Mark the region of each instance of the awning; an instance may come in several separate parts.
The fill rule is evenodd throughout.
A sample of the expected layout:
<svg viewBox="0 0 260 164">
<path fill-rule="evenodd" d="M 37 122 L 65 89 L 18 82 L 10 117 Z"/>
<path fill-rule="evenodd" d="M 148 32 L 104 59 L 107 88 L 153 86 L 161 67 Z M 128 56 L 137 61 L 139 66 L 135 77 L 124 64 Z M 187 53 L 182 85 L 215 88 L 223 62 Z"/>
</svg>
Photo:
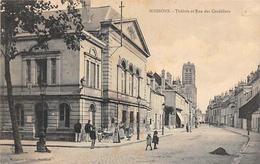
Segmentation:
<svg viewBox="0 0 260 164">
<path fill-rule="evenodd" d="M 257 111 L 260 106 L 260 92 L 258 93 L 250 100 L 244 105 L 243 106 L 239 108 L 239 118 L 244 118 L 246 119 L 248 114 L 250 115 L 256 111 Z"/>
<path fill-rule="evenodd" d="M 177 110 L 177 115 L 179 118 L 182 124 L 183 122 L 184 124 L 184 120 L 180 112 L 178 111 Z"/>
</svg>

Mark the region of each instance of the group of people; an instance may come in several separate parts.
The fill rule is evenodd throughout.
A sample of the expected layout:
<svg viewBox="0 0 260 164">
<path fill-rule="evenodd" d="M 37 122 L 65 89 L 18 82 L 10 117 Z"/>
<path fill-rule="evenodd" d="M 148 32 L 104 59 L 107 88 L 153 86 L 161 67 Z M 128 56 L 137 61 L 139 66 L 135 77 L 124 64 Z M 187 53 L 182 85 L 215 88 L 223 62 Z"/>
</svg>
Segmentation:
<svg viewBox="0 0 260 164">
<path fill-rule="evenodd" d="M 152 142 L 154 145 L 154 149 L 157 149 L 157 145 L 159 144 L 159 140 L 158 133 L 157 131 L 154 131 L 153 138 L 149 132 L 146 138 L 146 149 L 145 149 L 146 151 L 149 146 L 151 151 L 152 149 Z"/>
<path fill-rule="evenodd" d="M 89 143 L 91 138 L 91 149 L 94 149 L 96 140 L 97 139 L 95 126 L 91 125 L 90 120 L 88 120 L 88 122 L 85 126 L 84 128 L 85 132 L 85 137 L 82 136 L 82 126 L 78 119 L 78 122 L 74 125 L 75 137 L 75 142 L 81 142 L 82 139 Z M 154 148 L 153 149 L 157 149 L 157 146 L 159 142 L 158 132 L 156 131 L 154 131 L 153 136 L 153 138 L 149 132 L 146 138 L 146 149 L 145 149 L 146 151 L 149 146 L 151 151 L 152 150 L 152 143 L 154 144 Z M 116 143 L 120 143 L 120 139 L 119 128 L 120 127 L 116 126 L 113 136 L 113 142 Z M 102 137 L 102 132 L 100 128 L 97 133 L 98 133 L 98 138 L 99 142 L 101 141 Z"/>
<path fill-rule="evenodd" d="M 95 145 L 96 137 L 96 133 L 95 126 L 91 125 L 90 120 L 88 120 L 88 122 L 85 126 L 84 130 L 86 135 L 84 140 L 87 142 L 90 142 L 91 139 L 91 149 L 94 149 Z M 75 142 L 81 142 L 81 138 L 83 138 L 81 134 L 83 133 L 81 133 L 82 129 L 82 126 L 80 122 L 79 123 L 79 119 L 75 125 L 74 124 L 75 138 Z"/>
</svg>

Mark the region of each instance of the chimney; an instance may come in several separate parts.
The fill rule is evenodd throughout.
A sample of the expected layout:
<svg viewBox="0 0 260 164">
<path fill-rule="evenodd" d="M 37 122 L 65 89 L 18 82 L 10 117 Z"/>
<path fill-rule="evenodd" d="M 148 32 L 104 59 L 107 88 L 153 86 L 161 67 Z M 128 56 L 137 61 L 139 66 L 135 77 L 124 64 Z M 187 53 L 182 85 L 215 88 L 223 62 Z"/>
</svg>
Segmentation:
<svg viewBox="0 0 260 164">
<path fill-rule="evenodd" d="M 164 68 L 161 72 L 161 89 L 164 90 L 165 90 L 165 72 Z"/>
<path fill-rule="evenodd" d="M 156 90 L 156 87 L 155 82 L 156 84 L 155 80 L 154 75 L 151 79 L 151 86 L 153 90 Z"/>
</svg>

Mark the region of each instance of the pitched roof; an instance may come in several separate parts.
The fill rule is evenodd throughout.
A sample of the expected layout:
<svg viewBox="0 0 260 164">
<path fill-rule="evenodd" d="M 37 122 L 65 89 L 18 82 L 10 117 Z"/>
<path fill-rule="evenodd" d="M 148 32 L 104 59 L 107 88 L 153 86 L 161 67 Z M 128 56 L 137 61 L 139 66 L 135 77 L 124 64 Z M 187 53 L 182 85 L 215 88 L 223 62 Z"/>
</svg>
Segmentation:
<svg viewBox="0 0 260 164">
<path fill-rule="evenodd" d="M 89 15 L 91 20 L 86 23 L 86 27 L 88 31 L 96 31 L 100 29 L 100 22 L 111 19 L 118 19 L 120 18 L 120 14 L 111 7 L 109 6 L 104 6 L 100 7 L 92 7 L 91 6 Z"/>
<path fill-rule="evenodd" d="M 161 79 L 160 75 L 155 72 L 154 75 L 155 80 L 157 84 L 161 86 Z"/>
</svg>

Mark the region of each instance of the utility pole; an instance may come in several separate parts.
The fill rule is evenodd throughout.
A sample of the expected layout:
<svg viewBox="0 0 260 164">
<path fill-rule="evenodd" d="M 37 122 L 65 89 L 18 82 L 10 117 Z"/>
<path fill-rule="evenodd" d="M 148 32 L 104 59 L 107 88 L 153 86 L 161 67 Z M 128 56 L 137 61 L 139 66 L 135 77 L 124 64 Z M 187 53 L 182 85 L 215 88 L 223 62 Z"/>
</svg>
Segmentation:
<svg viewBox="0 0 260 164">
<path fill-rule="evenodd" d="M 120 26 L 121 30 L 120 35 L 121 33 L 120 44 L 122 48 L 122 40 L 123 42 L 122 37 L 123 39 L 122 27 L 123 13 L 123 7 L 126 7 L 122 5 L 124 4 L 123 3 L 121 0 L 121 5 L 118 7 L 121 9 L 121 13 Z"/>
</svg>

